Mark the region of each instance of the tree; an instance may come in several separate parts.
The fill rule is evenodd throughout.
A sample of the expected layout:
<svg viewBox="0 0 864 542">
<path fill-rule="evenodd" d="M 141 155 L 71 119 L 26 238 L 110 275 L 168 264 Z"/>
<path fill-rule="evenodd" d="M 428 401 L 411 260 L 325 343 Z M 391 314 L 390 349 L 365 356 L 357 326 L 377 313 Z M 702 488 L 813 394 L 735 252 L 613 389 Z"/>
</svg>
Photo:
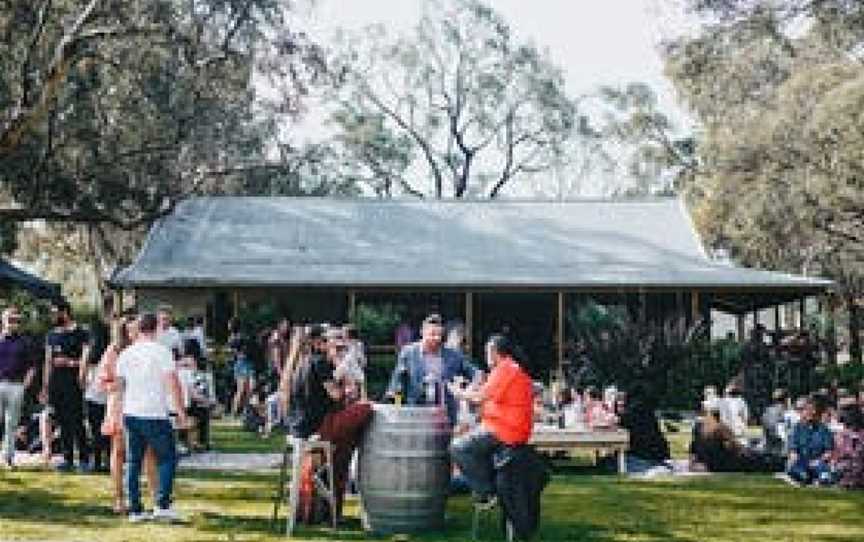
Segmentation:
<svg viewBox="0 0 864 542">
<path fill-rule="evenodd" d="M 675 128 L 667 115 L 658 108 L 656 92 L 646 83 L 633 82 L 623 87 L 602 86 L 599 90 L 600 103 L 605 109 L 596 128 L 596 136 L 605 148 L 604 153 L 616 167 L 616 176 L 628 183 L 613 188 L 613 193 L 620 197 L 675 194 L 698 168 L 694 137 L 675 135 Z"/>
<path fill-rule="evenodd" d="M 384 37 L 381 28 L 371 30 L 363 39 L 369 46 L 359 55 L 357 42 L 347 43 L 339 93 L 334 97 L 339 105 L 333 118 L 340 132 L 339 141 L 382 186 L 392 187 L 395 179 L 403 192 L 419 195 L 427 191 L 404 180 L 405 164 L 417 155 L 430 179 L 434 196 L 441 199 L 447 191 L 457 198 L 483 194 L 495 198 L 515 180 L 550 171 L 561 159 L 564 146 L 575 130 L 576 106 L 566 93 L 561 71 L 533 45 L 517 43 L 508 24 L 495 11 L 479 0 L 427 1 L 425 14 L 411 36 L 392 40 Z M 410 143 L 411 153 L 400 150 Z"/>
<path fill-rule="evenodd" d="M 320 48 L 287 26 L 285 9 L 275 0 L 211 0 L 131 2 L 116 0 L 5 0 L 0 11 L 0 38 L 4 52 L 0 60 L 0 187 L 9 202 L 0 211 L 3 220 L 46 219 L 135 229 L 170 211 L 178 200 L 193 194 L 232 191 L 236 178 L 250 172 L 273 171 L 277 165 L 266 159 L 266 142 L 278 127 L 275 114 L 296 114 L 310 80 L 324 69 Z M 257 98 L 251 84 L 253 75 L 277 81 L 281 91 L 273 102 Z"/>
<path fill-rule="evenodd" d="M 747 1 L 695 0 L 689 2 L 695 13 L 705 17 L 700 34 L 677 39 L 666 47 L 667 69 L 683 99 L 702 124 L 697 154 L 700 167 L 687 190 L 697 226 L 711 245 L 727 249 L 738 260 L 750 265 L 828 276 L 840 283 L 850 311 L 851 354 L 860 362 L 861 352 L 854 299 L 864 291 L 864 232 L 861 227 L 864 216 L 864 158 L 860 153 L 864 123 L 864 74 L 860 54 L 864 36 L 864 4 L 840 0 L 771 2 L 764 0 Z"/>
</svg>

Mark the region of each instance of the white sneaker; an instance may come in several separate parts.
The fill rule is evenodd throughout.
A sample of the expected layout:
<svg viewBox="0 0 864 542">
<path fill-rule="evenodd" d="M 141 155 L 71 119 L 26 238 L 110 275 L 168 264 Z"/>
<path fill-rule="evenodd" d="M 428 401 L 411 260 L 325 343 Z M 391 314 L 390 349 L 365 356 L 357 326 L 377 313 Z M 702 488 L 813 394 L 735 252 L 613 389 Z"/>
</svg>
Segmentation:
<svg viewBox="0 0 864 542">
<path fill-rule="evenodd" d="M 154 508 L 152 516 L 154 520 L 171 522 L 173 523 L 182 521 L 182 518 L 178 512 L 172 508 L 160 508 L 156 507 L 158 508 Z"/>
<path fill-rule="evenodd" d="M 143 512 L 138 512 L 134 513 L 128 513 L 128 521 L 131 523 L 138 523 L 146 521 L 150 519 L 149 515 Z"/>
</svg>

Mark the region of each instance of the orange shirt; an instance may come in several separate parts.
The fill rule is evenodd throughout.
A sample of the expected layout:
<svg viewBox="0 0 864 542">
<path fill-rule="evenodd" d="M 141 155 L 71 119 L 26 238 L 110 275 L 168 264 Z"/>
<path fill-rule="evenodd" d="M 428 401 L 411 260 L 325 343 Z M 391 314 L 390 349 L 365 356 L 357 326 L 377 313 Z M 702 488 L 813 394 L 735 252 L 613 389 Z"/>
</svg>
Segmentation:
<svg viewBox="0 0 864 542">
<path fill-rule="evenodd" d="M 533 426 L 533 398 L 532 379 L 511 359 L 505 358 L 493 369 L 485 386 L 487 400 L 483 404 L 481 414 L 482 424 L 501 441 L 509 445 L 525 444 L 530 438 Z"/>
</svg>

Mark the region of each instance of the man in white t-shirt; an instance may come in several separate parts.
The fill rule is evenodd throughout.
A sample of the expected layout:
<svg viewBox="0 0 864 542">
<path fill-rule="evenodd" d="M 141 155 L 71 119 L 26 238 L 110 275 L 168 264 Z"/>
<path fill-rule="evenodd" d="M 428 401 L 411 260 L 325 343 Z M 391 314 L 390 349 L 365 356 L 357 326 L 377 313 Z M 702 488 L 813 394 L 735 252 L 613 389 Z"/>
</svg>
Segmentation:
<svg viewBox="0 0 864 542">
<path fill-rule="evenodd" d="M 177 413 L 178 426 L 187 427 L 186 411 L 182 406 L 182 395 L 174 360 L 170 351 L 156 340 L 157 318 L 151 313 L 146 313 L 139 318 L 139 336 L 135 343 L 122 351 L 117 362 L 117 370 L 123 392 L 123 404 L 124 424 L 127 441 L 127 487 L 129 503 L 129 520 L 135 522 L 145 519 L 140 496 L 139 478 L 143 456 L 147 447 L 151 447 L 156 455 L 159 478 L 159 486 L 153 516 L 157 519 L 177 520 L 178 516 L 171 506 L 171 496 L 177 461 L 174 433 L 169 418 L 170 408 Z"/>
</svg>

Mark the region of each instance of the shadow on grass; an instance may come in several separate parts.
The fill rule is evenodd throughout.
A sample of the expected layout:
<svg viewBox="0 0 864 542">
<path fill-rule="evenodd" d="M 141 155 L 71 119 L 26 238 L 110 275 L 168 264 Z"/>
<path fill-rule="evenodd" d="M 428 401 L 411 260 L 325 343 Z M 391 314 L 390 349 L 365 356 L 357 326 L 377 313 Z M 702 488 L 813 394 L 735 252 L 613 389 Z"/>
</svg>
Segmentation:
<svg viewBox="0 0 864 542">
<path fill-rule="evenodd" d="M 117 517 L 107 504 L 95 504 L 79 501 L 73 501 L 60 494 L 37 488 L 32 488 L 24 492 L 15 490 L 11 491 L 0 490 L 0 517 L 9 520 L 21 520 L 30 522 L 59 523 L 77 526 L 98 524 L 100 528 L 109 527 L 117 524 Z"/>
</svg>

